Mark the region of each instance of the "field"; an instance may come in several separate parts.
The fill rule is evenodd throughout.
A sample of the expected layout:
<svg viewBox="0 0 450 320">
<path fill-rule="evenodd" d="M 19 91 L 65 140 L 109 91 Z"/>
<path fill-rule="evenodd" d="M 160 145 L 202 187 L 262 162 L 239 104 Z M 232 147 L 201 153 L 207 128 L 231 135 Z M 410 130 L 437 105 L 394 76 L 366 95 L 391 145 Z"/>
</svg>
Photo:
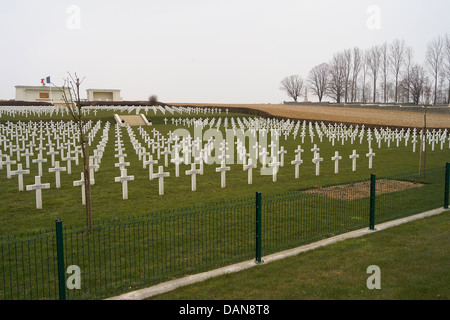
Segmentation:
<svg viewBox="0 0 450 320">
<path fill-rule="evenodd" d="M 322 121 L 335 123 L 362 124 L 380 126 L 403 127 L 411 127 L 422 128 L 424 121 L 424 116 L 421 107 L 358 107 L 349 105 L 345 106 L 315 105 L 295 105 L 273 104 L 188 104 L 194 106 L 206 106 L 228 108 L 230 111 L 242 108 L 258 111 L 262 111 L 269 115 L 277 117 L 282 117 L 315 121 Z M 450 109 L 447 105 L 440 107 L 429 107 L 427 110 L 427 127 L 432 128 L 450 128 Z"/>
<path fill-rule="evenodd" d="M 138 287 L 249 258 L 253 255 L 254 215 L 254 199 L 256 191 L 262 193 L 265 220 L 263 254 L 271 253 L 300 244 L 368 225 L 368 181 L 371 174 L 375 174 L 379 180 L 378 222 L 443 206 L 443 168 L 450 158 L 448 134 L 442 143 L 435 141 L 434 150 L 427 144 L 426 174 L 419 177 L 419 144 L 414 153 L 411 139 L 400 138 L 408 129 L 393 128 L 391 138 L 371 141 L 374 154 L 373 168 L 369 169 L 366 154 L 369 150 L 367 128 L 362 136 L 345 136 L 345 132 L 361 133 L 353 127 L 343 126 L 300 119 L 294 121 L 263 119 L 253 114 L 231 112 L 243 110 L 230 107 L 228 113 L 224 110 L 211 112 L 204 109 L 173 114 L 149 111 L 146 116 L 152 120 L 152 126 L 115 127 L 114 113 L 128 115 L 131 109 L 90 111 L 85 117 L 90 129 L 95 133 L 90 149 L 90 156 L 102 140 L 106 145 L 92 190 L 92 202 L 94 225 L 98 227 L 91 244 L 89 237 L 81 239 L 79 231 L 85 220 L 85 209 L 81 202 L 81 189 L 73 186 L 73 181 L 80 179 L 81 166 L 72 164 L 72 175 L 62 172 L 60 189 L 55 189 L 55 174 L 47 171 L 51 163 L 43 164 L 42 182 L 50 183 L 51 188 L 42 192 L 43 209 L 36 209 L 34 191 L 18 191 L 17 176 L 7 179 L 5 166 L 0 170 L 2 190 L 0 201 L 0 235 L 4 240 L 9 263 L 15 263 L 11 252 L 24 258 L 33 250 L 39 252 L 43 248 L 27 249 L 17 248 L 16 235 L 26 233 L 46 234 L 41 230 L 54 230 L 56 220 L 61 218 L 67 231 L 67 251 L 71 252 L 68 262 L 89 270 L 89 284 L 95 289 L 80 294 L 82 298 L 99 298 L 129 288 Z M 157 132 L 166 137 L 171 133 L 189 133 L 194 139 L 198 136 L 204 145 L 212 137 L 228 141 L 229 169 L 226 174 L 226 187 L 221 189 L 221 174 L 215 171 L 221 163 L 205 164 L 203 175 L 197 175 L 197 191 L 191 191 L 191 177 L 185 174 L 192 166 L 180 164 L 180 177 L 175 177 L 175 165 L 171 164 L 163 169 L 171 175 L 164 180 L 164 195 L 158 195 L 158 179 L 149 180 L 149 169 L 144 167 L 134 147 L 137 140 L 144 145 L 146 135 L 153 137 Z M 289 124 L 291 128 L 279 136 L 277 150 L 286 149 L 284 166 L 279 168 L 275 182 L 272 174 L 261 174 L 259 167 L 253 171 L 253 183 L 248 185 L 248 175 L 236 156 L 238 128 L 234 133 L 230 126 L 234 123 L 256 121 L 269 127 Z M 68 115 L 3 115 L 0 119 L 3 126 L 19 125 L 24 123 L 63 124 L 71 119 Z M 128 200 L 122 199 L 122 185 L 114 179 L 120 175 L 116 149 L 120 140 L 125 149 L 128 175 L 134 175 L 134 180 L 128 182 Z M 294 177 L 295 169 L 291 163 L 300 144 L 303 150 L 298 179 Z M 352 197 L 333 199 L 327 187 L 335 190 L 342 187 Z M 24 185 L 33 184 L 38 165 L 32 163 L 30 169 L 32 173 L 24 176 Z M 313 150 L 315 146 L 320 148 L 320 174 L 316 175 Z M 335 173 L 335 163 L 331 159 L 337 150 L 342 157 L 339 166 L 339 173 Z M 354 149 L 359 155 L 354 172 L 349 157 Z M 194 118 L 208 123 L 200 130 L 190 121 Z M 334 129 L 344 134 L 333 142 L 329 134 Z M 267 147 L 277 132 L 266 130 Z M 247 136 L 244 146 L 251 152 L 251 138 Z M 408 113 L 402 112 L 393 118 L 400 119 Z M 164 157 L 160 157 L 158 165 L 164 165 Z M 111 277 L 106 283 L 98 278 Z M 216 156 L 222 153 L 216 149 L 212 154 Z M 303 127 L 306 136 L 300 136 Z M 295 136 L 295 125 L 299 130 Z M 387 130 L 387 126 L 376 130 Z"/>
<path fill-rule="evenodd" d="M 111 111 L 100 111 L 94 116 L 91 112 L 85 120 L 100 121 L 102 129 L 108 120 L 112 125 L 108 134 L 108 140 L 99 170 L 95 174 L 95 184 L 92 188 L 93 208 L 94 221 L 105 219 L 116 219 L 147 214 L 172 209 L 202 205 L 252 196 L 258 191 L 266 195 L 297 191 L 322 186 L 341 184 L 369 179 L 371 172 L 383 177 L 418 172 L 419 162 L 419 152 L 412 153 L 411 144 L 405 147 L 403 142 L 398 148 L 394 143 L 388 149 L 384 141 L 380 149 L 373 145 L 375 154 L 373 169 L 369 171 L 365 155 L 368 151 L 368 146 L 365 138 L 360 145 L 358 138 L 352 145 L 347 141 L 343 146 L 339 141 L 332 147 L 330 141 L 324 138 L 322 143 L 315 137 L 313 143 L 307 135 L 302 145 L 299 135 L 294 139 L 291 134 L 287 140 L 280 138 L 280 143 L 288 152 L 285 158 L 285 166 L 279 169 L 276 182 L 272 182 L 272 175 L 260 175 L 254 170 L 252 186 L 247 184 L 247 172 L 243 171 L 242 164 L 231 164 L 231 169 L 227 174 L 227 187 L 223 189 L 220 185 L 220 174 L 214 171 L 220 164 L 206 165 L 204 175 L 197 176 L 197 191 L 191 192 L 191 178 L 184 173 L 191 166 L 182 164 L 180 168 L 180 176 L 176 179 L 173 163 L 165 170 L 170 172 L 170 178 L 165 179 L 165 194 L 159 197 L 157 180 L 150 181 L 148 175 L 132 146 L 126 130 L 123 126 L 121 131 L 127 156 L 126 161 L 130 163 L 127 174 L 134 175 L 134 180 L 128 183 L 129 200 L 122 200 L 121 183 L 114 183 L 114 178 L 120 176 L 119 171 L 115 164 L 118 160 L 114 156 L 114 119 Z M 72 174 L 62 173 L 60 190 L 54 188 L 55 178 L 53 173 L 48 172 L 49 163 L 44 163 L 42 182 L 48 182 L 52 186 L 50 190 L 43 190 L 43 209 L 36 209 L 34 192 L 25 191 L 17 192 L 17 178 L 6 179 L 4 172 L 1 177 L 2 189 L 0 235 L 7 235 L 40 230 L 44 228 L 52 228 L 56 219 L 61 219 L 67 224 L 84 224 L 84 207 L 81 203 L 81 191 L 79 187 L 73 187 L 72 182 L 80 179 L 81 166 L 72 166 Z M 168 114 L 149 114 L 154 126 L 142 127 L 150 134 L 154 128 L 164 135 L 181 127 L 171 124 L 171 118 Z M 450 152 L 447 141 L 442 151 L 437 146 L 434 152 L 427 152 L 427 168 L 442 167 L 449 158 Z M 294 179 L 294 167 L 290 163 L 294 158 L 294 151 L 299 144 L 304 150 L 299 179 Z M 311 150 L 315 143 L 320 147 L 320 155 L 324 160 L 320 169 L 320 175 L 316 177 Z M 360 155 L 357 172 L 351 172 L 351 162 L 348 158 L 354 148 Z M 330 159 L 338 149 L 342 157 L 339 174 L 334 174 L 334 163 Z M 248 115 L 230 113 L 226 116 L 224 112 L 214 117 L 248 117 Z M 34 183 L 34 174 L 24 175 L 24 185 Z M 16 121 L 33 120 L 32 118 L 23 118 L 17 117 L 10 119 L 3 116 L 2 123 L 8 120 Z M 92 144 L 91 151 L 100 139 L 99 133 Z M 187 114 L 172 116 L 176 118 L 189 118 Z M 203 118 L 211 118 L 211 114 L 199 114 Z M 31 170 L 36 172 L 37 164 L 31 164 Z M 132 131 L 137 134 L 137 127 L 131 127 Z M 195 136 L 192 128 L 182 127 L 187 129 Z M 223 138 L 227 136 L 222 127 Z M 60 120 L 53 116 L 52 121 Z M 164 119 L 170 120 L 164 125 Z M 164 163 L 162 158 L 158 165 Z M 66 115 L 65 120 L 71 119 Z"/>
</svg>

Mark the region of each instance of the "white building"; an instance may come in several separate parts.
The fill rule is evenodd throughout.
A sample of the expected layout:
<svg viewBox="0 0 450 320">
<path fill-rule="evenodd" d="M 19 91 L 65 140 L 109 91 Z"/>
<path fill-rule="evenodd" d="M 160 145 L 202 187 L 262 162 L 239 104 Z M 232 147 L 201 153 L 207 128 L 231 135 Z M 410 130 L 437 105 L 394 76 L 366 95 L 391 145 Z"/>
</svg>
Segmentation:
<svg viewBox="0 0 450 320">
<path fill-rule="evenodd" d="M 120 95 L 120 90 L 116 89 L 87 89 L 87 101 L 122 101 L 122 99 Z"/>
<path fill-rule="evenodd" d="M 59 88 L 48 86 L 43 85 L 39 86 L 26 86 L 19 85 L 15 86 L 16 90 L 15 101 L 40 102 L 45 102 L 57 104 L 64 104 L 63 93 Z M 67 97 L 70 97 L 70 88 L 65 89 Z"/>
</svg>

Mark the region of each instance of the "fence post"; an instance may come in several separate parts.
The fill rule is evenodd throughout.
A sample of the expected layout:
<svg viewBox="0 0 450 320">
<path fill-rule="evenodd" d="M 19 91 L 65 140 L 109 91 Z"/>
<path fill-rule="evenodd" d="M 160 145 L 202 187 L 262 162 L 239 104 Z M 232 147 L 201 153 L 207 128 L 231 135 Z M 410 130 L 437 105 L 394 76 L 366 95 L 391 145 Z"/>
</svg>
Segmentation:
<svg viewBox="0 0 450 320">
<path fill-rule="evenodd" d="M 261 256 L 261 194 L 260 192 L 256 192 L 256 233 L 255 231 L 256 237 L 256 243 L 255 262 L 256 264 L 262 263 Z"/>
<path fill-rule="evenodd" d="M 450 182 L 450 163 L 446 163 L 445 182 L 444 201 L 444 209 L 448 209 L 449 207 L 449 198 L 450 186 L 449 188 Z"/>
<path fill-rule="evenodd" d="M 371 174 L 370 187 L 370 213 L 369 230 L 375 230 L 375 198 L 376 198 L 375 194 L 376 178 L 375 174 Z"/>
<path fill-rule="evenodd" d="M 63 237 L 63 233 L 62 220 L 58 219 L 57 221 L 56 219 L 56 233 L 57 255 L 57 262 L 58 274 L 59 296 L 59 300 L 65 300 L 66 298 L 65 285 L 65 275 L 64 256 Z"/>
</svg>

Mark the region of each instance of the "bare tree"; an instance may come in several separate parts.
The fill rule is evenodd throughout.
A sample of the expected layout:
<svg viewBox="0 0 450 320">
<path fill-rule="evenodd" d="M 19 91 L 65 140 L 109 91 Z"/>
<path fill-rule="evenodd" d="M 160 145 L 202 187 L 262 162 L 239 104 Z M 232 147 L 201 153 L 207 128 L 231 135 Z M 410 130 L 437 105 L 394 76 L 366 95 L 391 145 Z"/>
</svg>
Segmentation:
<svg viewBox="0 0 450 320">
<path fill-rule="evenodd" d="M 434 93 L 433 104 L 437 103 L 438 79 L 441 72 L 442 64 L 443 60 L 444 46 L 444 41 L 440 35 L 429 42 L 427 46 L 426 56 L 426 60 L 433 76 L 434 82 Z"/>
<path fill-rule="evenodd" d="M 450 104 L 450 34 L 445 35 L 445 43 L 444 58 L 444 62 L 443 67 L 445 76 L 448 82 L 448 86 L 447 97 L 446 102 L 447 100 L 447 104 Z"/>
<path fill-rule="evenodd" d="M 368 73 L 369 65 L 368 60 L 369 62 L 369 50 L 365 50 L 365 51 L 362 58 L 362 70 L 363 74 L 362 83 L 362 102 L 365 103 L 367 102 L 367 97 L 366 92 L 367 94 L 366 83 L 366 78 Z"/>
<path fill-rule="evenodd" d="M 61 91 L 65 106 L 69 111 L 73 119 L 76 123 L 78 127 L 79 139 L 81 146 L 83 161 L 83 170 L 85 190 L 85 199 L 86 203 L 85 207 L 86 213 L 86 233 L 92 233 L 92 215 L 91 192 L 89 160 L 89 140 L 86 135 L 84 123 L 82 116 L 82 109 L 80 93 L 80 87 L 84 79 L 81 80 L 76 73 L 73 75 L 68 72 L 68 76 L 64 81 L 63 85 L 59 88 Z"/>
<path fill-rule="evenodd" d="M 388 100 L 388 85 L 389 65 L 389 57 L 388 46 L 386 42 L 380 46 L 380 50 L 381 54 L 380 56 L 383 85 L 383 101 L 385 104 Z"/>
<path fill-rule="evenodd" d="M 329 65 L 325 63 L 321 64 L 316 66 L 311 69 L 308 75 L 307 82 L 308 86 L 314 93 L 318 98 L 320 103 L 327 90 L 327 84 L 329 72 Z"/>
<path fill-rule="evenodd" d="M 413 98 L 413 102 L 417 105 L 419 104 L 421 96 L 425 93 L 426 88 L 428 84 L 428 79 L 424 67 L 418 64 L 414 64 L 411 69 L 409 76 L 409 81 L 406 77 L 402 82 L 403 87 L 407 90 L 412 98 Z"/>
<path fill-rule="evenodd" d="M 377 85 L 378 74 L 379 72 L 381 60 L 381 50 L 380 46 L 373 46 L 369 51 L 368 63 L 368 67 L 373 81 L 373 102 L 375 102 L 376 101 Z"/>
<path fill-rule="evenodd" d="M 343 57 L 344 77 L 344 100 L 347 104 L 349 97 L 351 83 L 350 82 L 350 77 L 352 69 L 352 53 L 351 49 L 347 49 L 342 52 Z"/>
<path fill-rule="evenodd" d="M 286 92 L 290 97 L 294 99 L 295 102 L 297 102 L 298 97 L 301 96 L 303 87 L 303 80 L 301 76 L 297 75 L 294 75 L 287 77 L 282 80 L 280 89 L 286 91 Z"/>
<path fill-rule="evenodd" d="M 359 73 L 360 73 L 363 62 L 363 54 L 360 48 L 354 46 L 353 51 L 353 63 L 352 70 L 351 91 L 351 101 L 355 103 L 357 93 L 357 89 L 358 77 Z"/>
<path fill-rule="evenodd" d="M 330 70 L 327 91 L 327 95 L 333 99 L 338 103 L 340 103 L 342 98 L 345 93 L 345 82 L 346 76 L 345 59 L 344 54 L 341 52 L 334 55 L 329 64 Z"/>
<path fill-rule="evenodd" d="M 151 95 L 150 97 L 149 95 L 148 101 L 149 99 L 149 104 L 152 106 L 157 106 L 158 104 L 158 100 L 156 95 Z"/>
<path fill-rule="evenodd" d="M 411 74 L 411 70 L 413 63 L 413 59 L 414 53 L 412 48 L 411 47 L 407 47 L 405 53 L 405 77 L 406 83 L 409 83 L 410 81 Z M 410 100 L 410 92 L 409 90 L 405 90 L 407 94 L 406 99 L 406 100 L 409 104 Z M 402 89 L 406 89 L 404 85 Z"/>
<path fill-rule="evenodd" d="M 389 46 L 390 54 L 390 68 L 393 75 L 395 79 L 395 87 L 394 102 L 398 103 L 398 85 L 400 73 L 402 67 L 404 63 L 404 57 L 406 50 L 406 44 L 404 40 L 395 39 Z"/>
</svg>

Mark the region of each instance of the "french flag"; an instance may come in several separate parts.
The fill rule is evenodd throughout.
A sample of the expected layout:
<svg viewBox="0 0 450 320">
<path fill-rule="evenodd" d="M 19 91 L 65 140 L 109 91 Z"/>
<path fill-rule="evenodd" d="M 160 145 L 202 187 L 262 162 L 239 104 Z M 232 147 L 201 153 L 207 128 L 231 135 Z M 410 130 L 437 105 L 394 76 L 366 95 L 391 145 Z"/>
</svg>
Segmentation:
<svg viewBox="0 0 450 320">
<path fill-rule="evenodd" d="M 42 78 L 41 80 L 41 84 L 49 83 L 51 83 L 50 76 L 49 76 L 45 78 Z M 45 80 L 45 83 L 44 82 Z"/>
</svg>

